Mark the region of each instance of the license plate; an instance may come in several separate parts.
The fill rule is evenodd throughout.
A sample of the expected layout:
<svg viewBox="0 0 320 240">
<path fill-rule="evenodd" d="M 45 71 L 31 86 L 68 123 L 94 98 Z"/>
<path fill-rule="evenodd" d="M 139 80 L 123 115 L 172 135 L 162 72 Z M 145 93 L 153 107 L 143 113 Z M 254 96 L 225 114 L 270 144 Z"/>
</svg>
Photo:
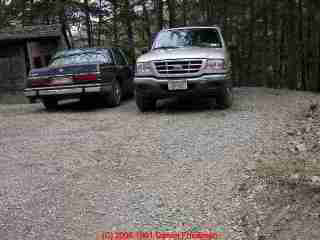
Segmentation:
<svg viewBox="0 0 320 240">
<path fill-rule="evenodd" d="M 70 78 L 64 77 L 60 77 L 62 78 L 54 78 L 51 83 L 52 84 L 65 84 L 72 83 L 72 79 Z"/>
<path fill-rule="evenodd" d="M 168 90 L 184 90 L 188 89 L 187 80 L 169 80 L 168 83 Z"/>
</svg>

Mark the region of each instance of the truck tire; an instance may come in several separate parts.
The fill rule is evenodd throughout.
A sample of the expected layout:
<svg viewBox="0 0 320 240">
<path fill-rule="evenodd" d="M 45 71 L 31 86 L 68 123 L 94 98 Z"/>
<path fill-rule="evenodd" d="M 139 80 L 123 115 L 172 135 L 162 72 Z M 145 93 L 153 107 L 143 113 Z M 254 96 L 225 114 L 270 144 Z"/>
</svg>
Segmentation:
<svg viewBox="0 0 320 240">
<path fill-rule="evenodd" d="M 135 94 L 136 106 L 137 104 L 138 109 L 142 112 L 151 111 L 156 109 L 156 99 L 150 98 L 137 94 Z"/>
<path fill-rule="evenodd" d="M 108 94 L 106 98 L 107 104 L 110 107 L 114 107 L 120 105 L 122 97 L 122 88 L 120 82 L 117 80 L 115 80 L 112 85 L 112 91 L 109 93 Z"/>
<path fill-rule="evenodd" d="M 226 109 L 232 106 L 233 102 L 233 93 L 232 88 L 228 87 L 230 88 L 223 88 L 220 92 L 216 98 L 216 102 L 218 106 L 219 109 Z"/>
<path fill-rule="evenodd" d="M 46 109 L 49 110 L 56 110 L 58 107 L 58 100 L 54 98 L 50 97 L 51 98 L 46 98 L 42 99 L 42 102 Z"/>
</svg>

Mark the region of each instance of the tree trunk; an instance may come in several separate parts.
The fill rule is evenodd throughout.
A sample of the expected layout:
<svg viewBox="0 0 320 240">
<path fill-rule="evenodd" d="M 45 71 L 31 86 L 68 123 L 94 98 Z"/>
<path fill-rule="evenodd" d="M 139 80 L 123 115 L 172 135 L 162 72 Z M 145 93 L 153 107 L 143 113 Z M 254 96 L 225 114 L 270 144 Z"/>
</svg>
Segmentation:
<svg viewBox="0 0 320 240">
<path fill-rule="evenodd" d="M 167 0 L 168 9 L 169 15 L 169 27 L 172 28 L 176 26 L 176 14 L 175 7 L 176 9 L 176 4 L 175 0 Z"/>
<path fill-rule="evenodd" d="M 98 26 L 98 40 L 97 45 L 100 46 L 101 46 L 101 36 L 102 30 L 101 32 L 102 28 L 102 13 L 101 15 L 102 7 L 102 0 L 99 0 L 99 11 Z"/>
<path fill-rule="evenodd" d="M 236 32 L 239 37 L 238 38 L 238 45 L 235 52 L 236 65 L 238 70 L 238 86 L 240 87 L 244 85 L 245 85 L 245 77 L 247 76 L 246 71 L 246 67 L 243 63 L 248 59 L 245 59 L 243 52 L 244 52 L 245 40 L 246 32 L 245 34 L 242 28 L 236 28 Z M 238 22 L 239 26 L 241 23 L 241 22 L 239 19 Z"/>
<path fill-rule="evenodd" d="M 268 30 L 269 22 L 268 24 L 269 18 L 269 13 L 267 10 L 268 4 L 268 0 L 264 0 L 262 8 L 264 9 L 263 20 L 264 27 L 263 29 L 263 33 L 262 44 L 263 42 L 262 51 L 263 55 L 261 56 L 262 64 L 262 83 L 264 87 L 269 80 L 270 76 L 270 72 L 268 64 L 270 48 L 269 50 L 269 43 Z"/>
<path fill-rule="evenodd" d="M 183 0 L 182 3 L 183 18 L 183 26 L 186 26 L 187 24 L 187 8 L 188 0 Z"/>
<path fill-rule="evenodd" d="M 313 82 L 313 80 L 312 76 L 314 75 L 311 68 L 312 64 L 311 58 L 312 60 L 314 54 L 312 54 L 313 48 L 315 45 L 313 41 L 312 40 L 312 28 L 313 20 L 311 16 L 311 12 L 312 12 L 310 4 L 308 4 L 308 8 L 307 27 L 307 37 L 306 56 L 306 77 L 308 81 L 309 82 Z"/>
<path fill-rule="evenodd" d="M 28 14 L 30 14 L 29 19 L 30 22 L 28 23 L 31 25 L 35 24 L 34 23 L 34 17 L 33 12 L 34 0 L 30 0 L 30 5 L 31 13 Z"/>
<path fill-rule="evenodd" d="M 151 24 L 149 16 L 149 13 L 146 7 L 146 2 L 144 2 L 143 5 L 143 11 L 145 23 L 144 26 L 145 24 L 145 30 L 147 34 L 148 42 L 148 46 L 150 49 L 152 42 L 151 25 Z"/>
<path fill-rule="evenodd" d="M 60 3 L 58 12 L 59 18 L 59 22 L 62 26 L 62 28 L 63 34 L 67 42 L 68 47 L 71 48 L 73 47 L 73 43 L 72 34 L 69 26 L 67 20 L 65 9 L 65 1 L 63 0 L 59 0 L 59 4 L 58 2 L 59 5 Z"/>
<path fill-rule="evenodd" d="M 250 22 L 249 23 L 249 37 L 247 46 L 249 47 L 248 51 L 247 68 L 247 76 L 249 85 L 252 85 L 253 76 L 252 75 L 253 54 L 254 42 L 254 32 L 255 24 L 254 9 L 255 5 L 254 4 L 255 0 L 250 0 L 249 5 Z"/>
<path fill-rule="evenodd" d="M 286 10 L 286 4 L 282 2 L 280 5 L 281 12 L 280 19 L 281 19 L 280 34 L 279 56 L 279 61 L 280 59 L 279 66 L 279 88 L 288 87 L 288 77 L 285 71 L 286 71 L 285 52 L 286 35 L 286 31 L 288 23 L 288 18 Z"/>
<path fill-rule="evenodd" d="M 307 29 L 306 52 L 305 56 L 306 68 L 306 74 L 309 84 L 309 89 L 307 90 L 317 91 L 320 87 L 320 81 L 319 79 L 320 75 L 318 74 L 317 65 L 317 51 L 314 50 L 317 49 L 317 32 L 313 30 L 315 29 L 319 29 L 316 27 L 319 23 L 316 22 L 316 15 L 317 13 L 316 6 L 309 1 L 307 6 Z"/>
<path fill-rule="evenodd" d="M 113 44 L 116 45 L 117 45 L 119 40 L 118 37 L 118 12 L 117 14 L 118 8 L 118 3 L 117 1 L 119 0 L 113 0 L 111 1 L 112 5 L 112 12 L 113 16 L 112 23 L 113 41 Z"/>
<path fill-rule="evenodd" d="M 318 71 L 317 75 L 318 83 L 318 90 L 320 93 L 320 31 L 318 28 Z"/>
<path fill-rule="evenodd" d="M 271 11 L 271 15 L 272 37 L 272 49 L 273 47 L 272 54 L 273 52 L 272 61 L 272 71 L 273 69 L 272 77 L 272 81 L 266 86 L 275 88 L 278 86 L 279 78 L 279 42 L 280 40 L 278 36 L 279 29 L 278 27 L 279 23 L 278 4 L 278 0 L 272 0 L 271 4 L 272 8 Z"/>
<path fill-rule="evenodd" d="M 162 30 L 163 28 L 163 0 L 154 0 L 155 10 L 156 8 L 157 20 L 157 30 L 158 32 Z"/>
<path fill-rule="evenodd" d="M 287 38 L 288 44 L 288 78 L 289 76 L 288 82 L 289 80 L 288 85 L 289 89 L 297 89 L 297 56 L 296 52 L 297 48 L 296 35 L 296 17 L 295 10 L 296 12 L 295 0 L 287 0 L 288 10 L 288 40 Z"/>
<path fill-rule="evenodd" d="M 214 17 L 215 19 L 214 8 L 214 2 L 212 1 L 205 1 L 203 7 L 203 11 L 205 12 L 206 20 L 206 24 L 210 26 L 211 24 L 212 26 L 215 20 Z"/>
<path fill-rule="evenodd" d="M 300 44 L 299 49 L 299 55 L 301 62 L 300 70 L 301 72 L 301 84 L 302 90 L 307 90 L 307 84 L 305 74 L 305 56 L 304 52 L 305 48 L 304 46 L 303 27 L 303 11 L 302 0 L 299 0 L 298 5 L 299 3 L 299 40 Z"/>
<path fill-rule="evenodd" d="M 223 3 L 223 16 L 222 14 L 223 20 L 223 26 L 224 38 L 227 42 L 229 39 L 228 28 L 227 23 L 228 25 L 228 8 L 229 0 L 225 0 Z"/>
<path fill-rule="evenodd" d="M 90 10 L 88 0 L 84 0 L 84 6 L 85 18 L 86 32 L 87 30 L 88 46 L 91 47 L 92 47 L 92 32 L 91 25 L 90 14 Z"/>
<path fill-rule="evenodd" d="M 130 52 L 130 58 L 132 63 L 135 64 L 135 55 L 134 40 L 132 22 L 132 11 L 129 0 L 125 0 L 125 14 L 126 18 L 125 22 L 127 27 L 127 35 Z"/>
</svg>

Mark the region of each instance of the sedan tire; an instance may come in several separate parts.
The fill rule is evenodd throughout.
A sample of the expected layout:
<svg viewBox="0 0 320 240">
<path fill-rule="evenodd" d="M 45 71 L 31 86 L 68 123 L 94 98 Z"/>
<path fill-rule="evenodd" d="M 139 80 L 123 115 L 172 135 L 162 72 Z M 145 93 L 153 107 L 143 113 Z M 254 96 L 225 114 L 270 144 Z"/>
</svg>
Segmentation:
<svg viewBox="0 0 320 240">
<path fill-rule="evenodd" d="M 58 108 L 58 100 L 54 98 L 50 97 L 52 98 L 46 98 L 42 99 L 42 102 L 46 109 L 49 110 L 54 110 Z"/>
<path fill-rule="evenodd" d="M 120 105 L 122 97 L 122 88 L 120 82 L 117 80 L 115 80 L 112 85 L 112 90 L 107 96 L 107 105 L 110 107 L 114 107 Z"/>
</svg>

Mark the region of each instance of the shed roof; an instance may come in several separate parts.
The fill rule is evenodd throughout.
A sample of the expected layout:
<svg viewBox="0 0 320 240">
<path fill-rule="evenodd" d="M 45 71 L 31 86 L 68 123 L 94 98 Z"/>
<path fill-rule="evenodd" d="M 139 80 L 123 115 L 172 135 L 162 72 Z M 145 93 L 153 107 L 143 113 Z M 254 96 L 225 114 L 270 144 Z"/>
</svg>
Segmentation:
<svg viewBox="0 0 320 240">
<path fill-rule="evenodd" d="M 61 36 L 62 30 L 61 24 L 56 24 L 52 25 L 37 25 L 31 26 L 17 27 L 11 28 L 13 27 L 2 29 L 0 31 L 0 41 L 9 40 L 18 40 L 29 39 L 40 38 L 53 37 L 57 37 Z"/>
</svg>

